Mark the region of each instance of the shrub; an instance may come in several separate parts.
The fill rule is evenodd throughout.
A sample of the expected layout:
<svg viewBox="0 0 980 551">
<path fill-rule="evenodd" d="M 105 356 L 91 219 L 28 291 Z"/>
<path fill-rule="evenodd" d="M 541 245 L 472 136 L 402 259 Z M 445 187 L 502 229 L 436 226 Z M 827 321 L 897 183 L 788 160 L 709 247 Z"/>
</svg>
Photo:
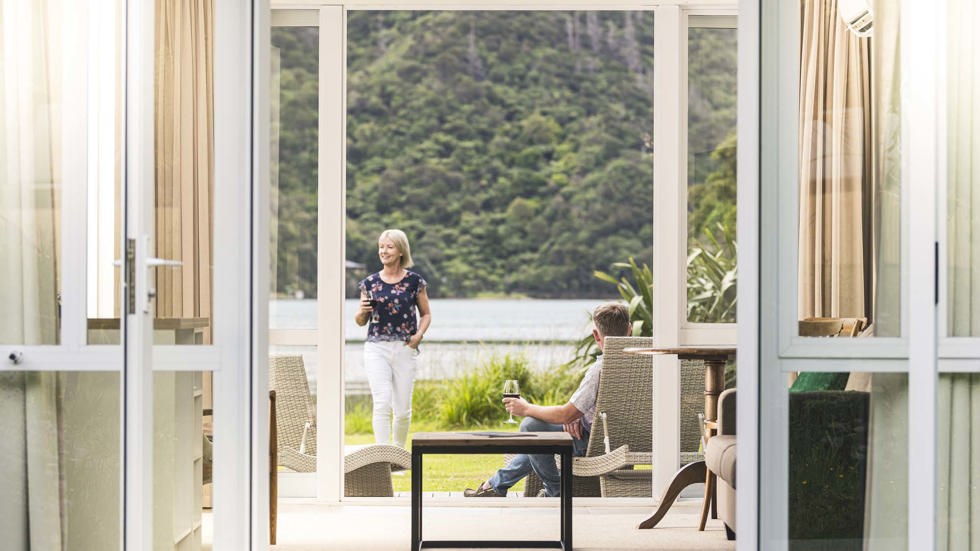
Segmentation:
<svg viewBox="0 0 980 551">
<path fill-rule="evenodd" d="M 507 379 L 517 379 L 524 397 L 534 400 L 534 385 L 531 381 L 531 372 L 527 366 L 526 358 L 507 355 L 502 357 L 494 357 L 486 364 L 449 382 L 445 395 L 441 399 L 441 405 L 438 418 L 447 428 L 476 427 L 498 422 L 504 411 L 501 401 L 502 382 Z"/>
</svg>

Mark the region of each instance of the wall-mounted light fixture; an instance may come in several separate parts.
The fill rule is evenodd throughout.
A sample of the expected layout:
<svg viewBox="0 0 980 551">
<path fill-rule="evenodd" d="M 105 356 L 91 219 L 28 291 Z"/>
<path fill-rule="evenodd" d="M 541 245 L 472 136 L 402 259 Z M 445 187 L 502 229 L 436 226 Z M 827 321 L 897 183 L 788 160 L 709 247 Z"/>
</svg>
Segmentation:
<svg viewBox="0 0 980 551">
<path fill-rule="evenodd" d="M 863 37 L 867 37 L 871 35 L 873 27 L 873 11 L 871 6 L 869 0 L 838 0 L 838 15 L 847 27 L 858 36 Z"/>
</svg>

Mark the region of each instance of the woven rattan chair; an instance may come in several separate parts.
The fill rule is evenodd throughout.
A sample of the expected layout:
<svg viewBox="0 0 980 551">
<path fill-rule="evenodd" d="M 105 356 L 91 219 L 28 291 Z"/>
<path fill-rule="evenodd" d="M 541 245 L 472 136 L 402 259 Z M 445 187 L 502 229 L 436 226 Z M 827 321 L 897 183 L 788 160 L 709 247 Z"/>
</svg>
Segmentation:
<svg viewBox="0 0 980 551">
<path fill-rule="evenodd" d="M 653 346 L 652 337 L 607 337 L 604 347 L 603 362 L 597 398 L 596 416 L 585 456 L 576 458 L 573 463 L 573 490 L 576 496 L 629 497 L 649 497 L 652 493 L 652 473 L 648 468 L 638 469 L 634 467 L 652 465 L 652 401 L 654 377 L 651 360 L 648 356 L 624 353 L 625 348 Z M 700 428 L 697 413 L 703 411 L 704 369 L 700 361 L 681 361 L 681 463 L 685 464 L 700 459 Z M 535 496 L 541 487 L 540 479 L 532 473 L 526 481 L 525 496 Z"/>
<path fill-rule="evenodd" d="M 276 391 L 275 414 L 279 465 L 296 472 L 313 472 L 316 468 L 316 423 L 315 408 L 309 388 L 302 355 L 275 355 L 270 358 L 270 389 Z M 373 444 L 346 454 L 344 460 L 345 486 L 345 497 L 393 496 L 391 476 L 392 469 L 402 470 L 411 468 L 411 455 L 404 448 L 383 444 Z"/>
</svg>

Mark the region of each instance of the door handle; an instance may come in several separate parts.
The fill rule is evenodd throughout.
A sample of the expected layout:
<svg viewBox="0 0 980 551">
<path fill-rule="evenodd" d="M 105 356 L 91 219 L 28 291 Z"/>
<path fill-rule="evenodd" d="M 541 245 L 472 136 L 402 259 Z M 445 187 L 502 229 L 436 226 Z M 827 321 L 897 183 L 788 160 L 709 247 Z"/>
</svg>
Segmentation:
<svg viewBox="0 0 980 551">
<path fill-rule="evenodd" d="M 147 258 L 146 263 L 148 267 L 166 266 L 167 267 L 178 267 L 182 266 L 182 261 L 177 260 L 154 258 L 156 257 L 150 257 L 152 258 Z"/>
</svg>

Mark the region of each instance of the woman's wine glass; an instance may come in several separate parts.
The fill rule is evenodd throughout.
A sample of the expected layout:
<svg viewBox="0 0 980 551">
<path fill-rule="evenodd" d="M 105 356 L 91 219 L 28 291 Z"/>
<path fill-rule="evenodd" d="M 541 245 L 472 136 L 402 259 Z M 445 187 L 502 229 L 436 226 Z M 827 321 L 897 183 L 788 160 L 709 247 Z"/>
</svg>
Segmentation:
<svg viewBox="0 0 980 551">
<path fill-rule="evenodd" d="M 517 380 L 505 380 L 503 385 L 502 394 L 502 398 L 516 398 L 520 397 L 520 392 L 519 385 Z M 512 414 L 509 413 L 509 419 L 505 422 L 512 424 L 518 423 L 513 418 Z"/>
</svg>

